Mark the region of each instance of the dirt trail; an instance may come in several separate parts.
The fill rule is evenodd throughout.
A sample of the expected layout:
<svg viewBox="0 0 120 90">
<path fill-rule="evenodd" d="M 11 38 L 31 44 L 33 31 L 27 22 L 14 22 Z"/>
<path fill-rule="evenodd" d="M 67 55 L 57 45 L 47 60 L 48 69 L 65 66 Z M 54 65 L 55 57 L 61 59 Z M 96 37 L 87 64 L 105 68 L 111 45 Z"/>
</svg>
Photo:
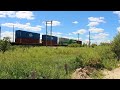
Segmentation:
<svg viewBox="0 0 120 90">
<path fill-rule="evenodd" d="M 120 79 L 120 64 L 119 67 L 110 71 L 108 70 L 102 70 L 102 72 L 104 75 L 103 79 Z M 85 73 L 88 72 L 84 69 L 78 68 L 80 69 L 76 69 L 76 70 L 72 75 L 72 79 L 93 79 L 91 78 Z"/>
<path fill-rule="evenodd" d="M 117 68 L 111 71 L 105 70 L 104 69 L 103 74 L 106 75 L 102 78 L 104 79 L 120 79 L 120 67 L 118 68 Z"/>
</svg>

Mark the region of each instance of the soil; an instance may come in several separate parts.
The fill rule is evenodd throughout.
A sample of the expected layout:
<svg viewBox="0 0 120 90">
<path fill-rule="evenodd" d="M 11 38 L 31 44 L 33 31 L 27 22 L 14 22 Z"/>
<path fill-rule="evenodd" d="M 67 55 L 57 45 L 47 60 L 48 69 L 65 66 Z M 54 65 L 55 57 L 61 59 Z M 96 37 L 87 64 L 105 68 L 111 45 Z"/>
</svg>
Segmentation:
<svg viewBox="0 0 120 90">
<path fill-rule="evenodd" d="M 113 70 L 109 71 L 108 70 L 104 70 L 103 73 L 105 76 L 104 75 L 103 79 L 120 79 L 120 67 Z"/>
<path fill-rule="evenodd" d="M 76 70 L 72 75 L 72 79 L 93 79 L 89 77 L 89 74 L 94 70 L 91 70 L 91 71 L 86 68 L 78 68 L 80 69 L 76 69 Z M 105 69 L 106 70 L 102 70 L 104 76 L 103 79 L 120 79 L 120 64 L 119 67 L 110 71 Z"/>
</svg>

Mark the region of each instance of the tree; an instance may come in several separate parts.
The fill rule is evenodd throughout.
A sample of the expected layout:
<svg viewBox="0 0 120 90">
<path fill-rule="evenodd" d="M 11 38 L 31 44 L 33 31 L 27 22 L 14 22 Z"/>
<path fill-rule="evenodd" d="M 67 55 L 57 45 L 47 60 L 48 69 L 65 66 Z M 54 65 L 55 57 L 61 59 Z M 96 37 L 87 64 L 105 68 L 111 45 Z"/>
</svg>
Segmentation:
<svg viewBox="0 0 120 90">
<path fill-rule="evenodd" d="M 4 52 L 3 53 L 10 48 L 10 38 L 8 37 L 4 37 L 3 40 L 0 40 L 0 51 Z"/>
<path fill-rule="evenodd" d="M 116 55 L 117 59 L 120 60 L 120 33 L 118 33 L 114 38 L 112 42 L 112 50 Z"/>
</svg>

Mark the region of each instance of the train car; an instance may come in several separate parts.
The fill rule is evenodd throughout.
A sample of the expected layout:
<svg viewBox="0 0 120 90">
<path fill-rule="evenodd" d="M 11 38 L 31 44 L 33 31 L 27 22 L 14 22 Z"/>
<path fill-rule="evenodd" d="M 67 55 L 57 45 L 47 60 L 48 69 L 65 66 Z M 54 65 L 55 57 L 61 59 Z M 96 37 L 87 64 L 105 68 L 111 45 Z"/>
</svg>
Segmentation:
<svg viewBox="0 0 120 90">
<path fill-rule="evenodd" d="M 58 44 L 57 45 L 58 37 L 49 35 L 42 35 L 42 45 L 45 46 L 57 46 Z"/>
<path fill-rule="evenodd" d="M 69 40 L 71 39 L 65 38 L 60 37 L 58 40 L 58 44 L 62 46 L 67 46 L 69 44 Z"/>
<path fill-rule="evenodd" d="M 39 33 L 27 32 L 29 31 L 16 30 L 15 35 L 15 43 L 18 44 L 39 44 L 40 42 L 40 34 Z"/>
</svg>

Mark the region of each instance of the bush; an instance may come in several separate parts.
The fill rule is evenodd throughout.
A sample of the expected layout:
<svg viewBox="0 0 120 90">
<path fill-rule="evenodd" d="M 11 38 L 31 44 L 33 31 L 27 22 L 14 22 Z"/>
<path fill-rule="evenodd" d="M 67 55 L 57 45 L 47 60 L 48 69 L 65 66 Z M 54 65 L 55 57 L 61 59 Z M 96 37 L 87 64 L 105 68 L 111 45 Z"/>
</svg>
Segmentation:
<svg viewBox="0 0 120 90">
<path fill-rule="evenodd" d="M 101 42 L 100 45 L 101 46 L 110 46 L 112 44 L 110 43 Z"/>
<path fill-rule="evenodd" d="M 82 47 L 83 45 L 83 47 L 87 47 L 87 44 L 83 43 Z"/>
<path fill-rule="evenodd" d="M 75 44 L 69 44 L 68 47 L 81 47 L 81 44 L 73 43 Z"/>
<path fill-rule="evenodd" d="M 117 59 L 120 60 L 120 33 L 118 33 L 114 38 L 114 40 L 112 42 L 112 50 L 116 55 Z"/>
<path fill-rule="evenodd" d="M 92 44 L 91 47 L 95 48 L 93 47 L 97 46 L 97 44 Z"/>
<path fill-rule="evenodd" d="M 0 40 L 0 51 L 4 52 L 3 53 L 7 50 L 10 49 L 10 41 L 9 37 L 4 37 L 4 39 L 2 40 Z"/>
</svg>

